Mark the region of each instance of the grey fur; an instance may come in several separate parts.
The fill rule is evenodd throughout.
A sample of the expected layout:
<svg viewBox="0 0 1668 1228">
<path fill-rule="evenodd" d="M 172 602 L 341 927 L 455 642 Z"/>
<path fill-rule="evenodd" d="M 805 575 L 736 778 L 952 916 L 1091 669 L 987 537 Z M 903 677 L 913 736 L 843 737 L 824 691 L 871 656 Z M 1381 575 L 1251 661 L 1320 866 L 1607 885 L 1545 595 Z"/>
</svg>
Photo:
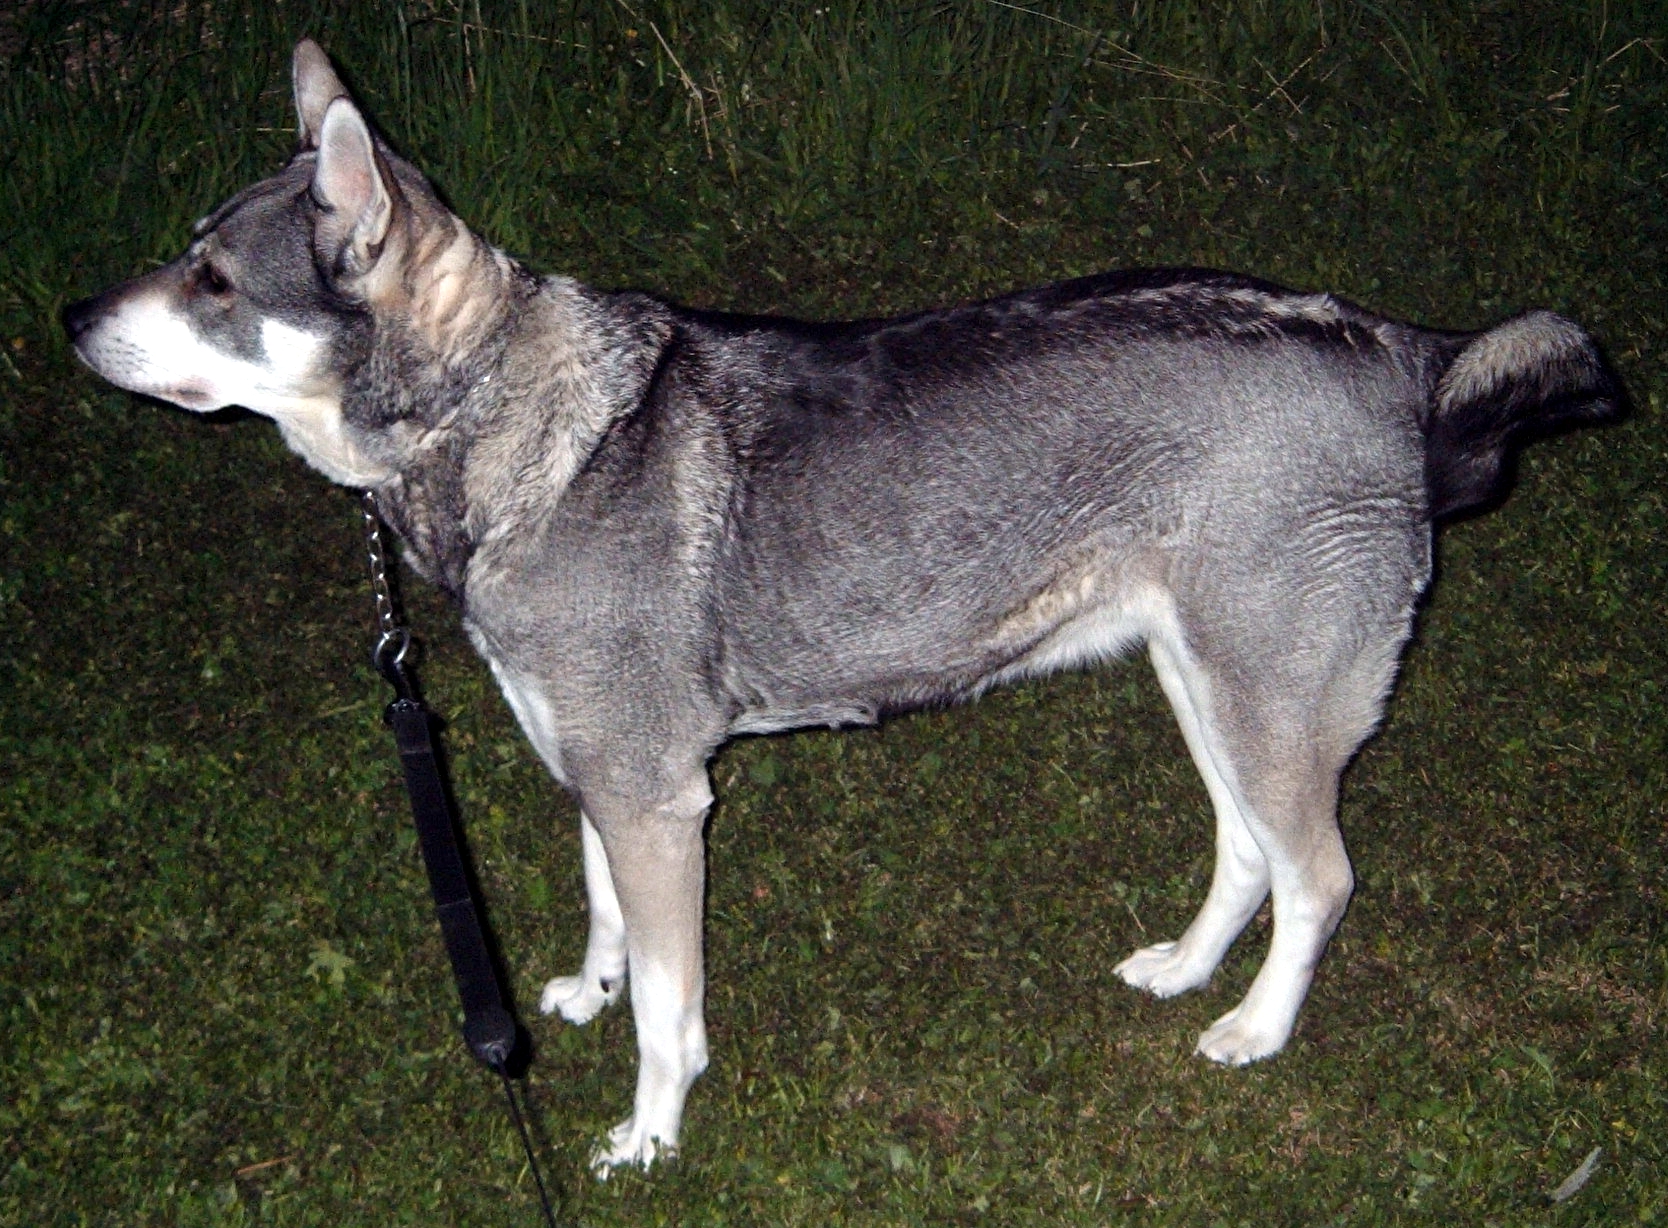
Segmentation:
<svg viewBox="0 0 1668 1228">
<path fill-rule="evenodd" d="M 583 970 L 548 987 L 544 1007 L 582 1022 L 615 997 L 629 969 L 642 1060 L 635 1109 L 598 1156 L 599 1166 L 647 1161 L 675 1144 L 685 1092 L 707 1061 L 701 1006 L 702 831 L 710 755 L 735 733 L 872 722 L 893 710 L 966 698 L 1008 678 L 1091 662 L 1145 641 L 1217 808 L 1218 864 L 1204 908 L 1183 938 L 1139 951 L 1117 971 L 1160 996 L 1199 986 L 1268 893 L 1274 896 L 1274 944 L 1246 999 L 1199 1039 L 1206 1056 L 1238 1065 L 1281 1047 L 1353 884 L 1335 817 L 1339 773 L 1378 722 L 1431 567 L 1431 519 L 1493 498 L 1503 457 L 1518 436 L 1607 415 L 1618 394 L 1592 342 L 1570 321 L 1539 311 L 1475 335 L 1433 331 L 1380 318 L 1341 300 L 1200 269 L 1109 274 L 898 320 L 818 324 L 702 312 L 532 275 L 473 235 L 437 201 L 420 174 L 372 137 L 317 46 L 303 42 L 294 63 L 303 150 L 283 172 L 213 214 L 181 261 L 68 310 L 65 324 L 87 362 L 117 382 L 201 409 L 240 398 L 276 418 L 294 447 L 336 480 L 369 483 L 419 568 L 449 592 L 544 762 L 580 803 L 593 927 Z M 232 286 L 204 285 L 207 262 L 219 261 Z M 195 356 L 212 378 L 180 380 Z"/>
</svg>

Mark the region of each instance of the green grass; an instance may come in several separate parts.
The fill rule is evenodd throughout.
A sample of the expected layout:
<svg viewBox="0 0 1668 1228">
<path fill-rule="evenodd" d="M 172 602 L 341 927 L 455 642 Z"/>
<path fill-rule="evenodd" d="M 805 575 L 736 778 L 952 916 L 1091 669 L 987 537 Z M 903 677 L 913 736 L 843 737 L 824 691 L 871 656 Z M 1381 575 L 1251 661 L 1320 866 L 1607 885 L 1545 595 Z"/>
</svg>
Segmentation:
<svg viewBox="0 0 1668 1228">
<path fill-rule="evenodd" d="M 118 394 L 72 364 L 53 320 L 61 304 L 175 253 L 195 216 L 283 159 L 292 143 L 286 61 L 295 36 L 320 36 L 383 127 L 484 233 L 542 268 L 722 306 L 834 316 L 905 309 L 1116 265 L 1208 262 L 1341 294 L 1431 323 L 1472 327 L 1531 304 L 1567 310 L 1601 335 L 1634 399 L 1626 424 L 1537 446 L 1505 508 L 1442 534 L 1440 573 L 1384 730 L 1347 776 L 1342 815 L 1360 886 L 1286 1053 L 1251 1070 L 1221 1071 L 1188 1055 L 1194 1036 L 1245 989 L 1267 937 L 1259 920 L 1205 992 L 1157 1004 L 1109 974 L 1131 947 L 1179 931 L 1201 899 L 1210 859 L 1208 803 L 1144 663 L 1046 681 L 869 731 L 741 741 L 717 759 L 708 926 L 713 1067 L 693 1093 L 680 1162 L 597 1185 L 581 1171 L 594 1137 L 627 1110 L 634 1060 L 624 1011 L 579 1030 L 533 1017 L 535 1123 L 567 1224 L 1617 1224 L 1668 1220 L 1668 837 L 1664 821 L 1664 443 L 1668 66 L 1657 4 L 1391 6 L 1308 0 L 1119 5 L 649 3 L 328 5 L 64 1 L 0 16 L 0 1182 L 0 1224 L 533 1224 L 536 1206 L 496 1087 L 466 1056 L 366 652 L 370 614 L 354 509 L 253 420 L 202 421 Z M 409 593 L 491 912 L 524 1008 L 584 942 L 575 814 L 542 773 L 440 599 Z M 1547 1197 L 1595 1146 L 1605 1153 L 1586 1188 L 1559 1205 Z"/>
</svg>

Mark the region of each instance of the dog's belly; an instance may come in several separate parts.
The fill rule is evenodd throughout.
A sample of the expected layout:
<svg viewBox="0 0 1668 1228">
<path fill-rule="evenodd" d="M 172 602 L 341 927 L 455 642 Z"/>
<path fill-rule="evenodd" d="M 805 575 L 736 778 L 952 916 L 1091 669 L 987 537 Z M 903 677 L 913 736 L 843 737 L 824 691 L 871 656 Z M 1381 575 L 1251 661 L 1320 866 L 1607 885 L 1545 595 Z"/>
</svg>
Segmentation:
<svg viewBox="0 0 1668 1228">
<path fill-rule="evenodd" d="M 814 726 L 871 725 L 888 713 L 973 698 L 989 688 L 1011 680 L 1104 661 L 1174 626 L 1174 602 L 1157 582 L 1116 579 L 1101 569 L 1082 569 L 1055 581 L 995 618 L 958 624 L 901 616 L 892 626 L 873 620 L 823 641 L 814 652 L 803 644 L 796 660 L 784 661 L 755 642 L 729 660 L 726 681 L 740 708 L 729 722 L 729 734 L 764 733 Z"/>
</svg>

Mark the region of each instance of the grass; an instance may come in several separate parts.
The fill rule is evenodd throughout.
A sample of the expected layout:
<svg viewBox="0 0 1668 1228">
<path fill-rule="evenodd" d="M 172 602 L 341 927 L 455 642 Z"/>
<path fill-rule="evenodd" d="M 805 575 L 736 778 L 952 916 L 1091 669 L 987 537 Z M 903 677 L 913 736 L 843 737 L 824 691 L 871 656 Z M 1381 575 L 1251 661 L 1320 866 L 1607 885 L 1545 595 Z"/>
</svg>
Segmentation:
<svg viewBox="0 0 1668 1228">
<path fill-rule="evenodd" d="M 532 1224 L 536 1206 L 495 1087 L 466 1057 L 366 653 L 370 617 L 354 509 L 253 420 L 202 421 L 115 393 L 72 364 L 53 321 L 61 304 L 173 254 L 196 215 L 284 158 L 292 141 L 285 62 L 296 35 L 320 36 L 386 130 L 484 233 L 543 268 L 716 305 L 828 315 L 900 310 L 1116 265 L 1207 262 L 1342 294 L 1428 322 L 1472 327 L 1531 304 L 1566 309 L 1601 335 L 1635 401 L 1627 424 L 1537 446 L 1503 510 L 1453 527 L 1387 726 L 1348 774 L 1342 813 L 1360 887 L 1286 1054 L 1245 1072 L 1213 1069 L 1188 1055 L 1194 1035 L 1245 988 L 1267 936 L 1259 920 L 1206 992 L 1163 1004 L 1127 992 L 1108 971 L 1132 947 L 1185 926 L 1209 872 L 1207 800 L 1143 663 L 1050 680 L 863 732 L 744 740 L 717 759 L 708 927 L 714 1066 L 691 1097 L 686 1155 L 674 1166 L 597 1185 L 581 1174 L 591 1141 L 628 1106 L 633 1044 L 623 1011 L 580 1030 L 533 1018 L 535 1124 L 569 1224 L 1620 1224 L 1668 1219 L 1668 837 L 1664 823 L 1664 337 L 1668 75 L 1657 5 L 1240 3 L 1103 6 L 679 3 L 326 5 L 64 0 L 0 17 L 0 695 L 0 1224 Z M 441 601 L 410 593 L 487 897 L 523 1005 L 584 941 L 574 814 L 543 775 Z M 1591 1181 L 1562 1203 L 1549 1196 L 1598 1147 Z"/>
</svg>

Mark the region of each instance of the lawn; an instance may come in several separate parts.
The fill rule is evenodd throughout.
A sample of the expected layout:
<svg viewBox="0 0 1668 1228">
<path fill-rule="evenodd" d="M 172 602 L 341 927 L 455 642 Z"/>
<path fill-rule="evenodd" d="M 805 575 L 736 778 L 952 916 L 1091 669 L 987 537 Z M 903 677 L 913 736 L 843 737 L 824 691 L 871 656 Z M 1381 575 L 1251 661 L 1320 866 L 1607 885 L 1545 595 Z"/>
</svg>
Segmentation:
<svg viewBox="0 0 1668 1228">
<path fill-rule="evenodd" d="M 1250 1069 L 1225 1071 L 1190 1055 L 1195 1035 L 1242 994 L 1267 945 L 1265 914 L 1202 993 L 1155 1003 L 1110 973 L 1132 948 L 1179 933 L 1202 899 L 1212 857 L 1209 803 L 1144 659 L 1029 684 L 864 731 L 742 739 L 715 760 L 707 930 L 712 1068 L 695 1087 L 677 1162 L 596 1183 L 584 1160 L 629 1104 L 635 1049 L 624 1009 L 577 1029 L 532 1013 L 542 982 L 577 966 L 585 935 L 576 811 L 542 771 L 442 597 L 405 585 L 484 892 L 536 1053 L 525 1089 L 564 1225 L 1322 1224 L 1587 1225 L 1668 1222 L 1668 886 L 1664 398 L 1668 398 L 1668 27 L 1659 3 L 1378 5 L 1299 0 L 1156 4 L 613 2 L 353 4 L 58 0 L 0 14 L 0 1225 L 534 1225 L 538 1204 L 497 1086 L 468 1058 L 368 654 L 372 625 L 357 509 L 250 415 L 198 418 L 114 391 L 75 363 L 55 323 L 61 305 L 174 255 L 215 202 L 282 163 L 294 144 L 287 56 L 302 33 L 321 40 L 378 124 L 479 231 L 537 268 L 715 307 L 825 318 L 904 311 L 1123 265 L 1219 265 L 1445 327 L 1478 327 L 1533 305 L 1567 312 L 1599 336 L 1631 396 L 1626 422 L 1536 444 L 1505 506 L 1440 533 L 1438 573 L 1385 725 L 1346 775 L 1342 814 L 1359 886 L 1286 1051 Z"/>
</svg>

